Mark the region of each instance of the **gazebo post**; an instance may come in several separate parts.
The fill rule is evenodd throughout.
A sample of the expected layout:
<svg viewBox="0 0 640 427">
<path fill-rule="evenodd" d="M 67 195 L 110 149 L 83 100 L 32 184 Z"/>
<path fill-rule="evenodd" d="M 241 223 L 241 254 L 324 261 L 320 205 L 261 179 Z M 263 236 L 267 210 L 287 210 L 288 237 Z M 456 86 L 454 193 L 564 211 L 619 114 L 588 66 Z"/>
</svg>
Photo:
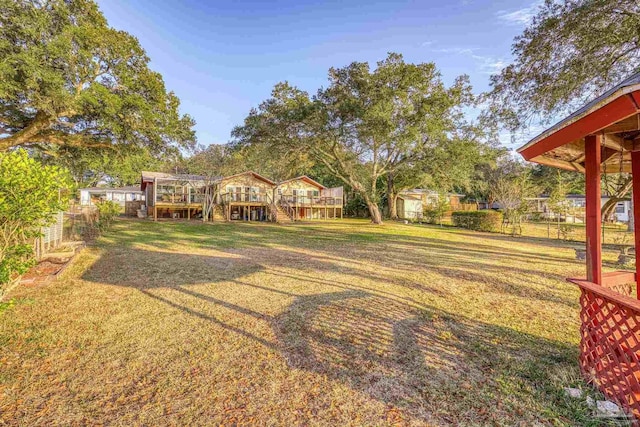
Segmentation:
<svg viewBox="0 0 640 427">
<path fill-rule="evenodd" d="M 633 188 L 633 210 L 632 214 L 634 218 L 634 235 L 635 243 L 636 273 L 636 297 L 640 300 L 640 285 L 638 281 L 640 278 L 640 250 L 638 250 L 640 247 L 640 151 L 632 151 L 631 154 Z"/>
<path fill-rule="evenodd" d="M 584 173 L 586 186 L 586 241 L 587 279 L 567 279 L 580 288 L 580 368 L 586 380 L 594 384 L 610 400 L 621 406 L 625 413 L 630 416 L 629 424 L 640 425 L 640 298 L 634 300 L 629 284 L 636 281 L 636 291 L 640 294 L 640 186 L 640 144 L 636 145 L 640 132 L 640 73 L 636 73 L 537 136 L 517 150 L 525 159 L 536 163 Z M 601 174 L 609 163 L 617 173 L 631 172 L 633 188 L 634 241 L 636 249 L 636 272 L 622 271 L 602 273 Z M 623 252 L 620 261 L 626 260 Z"/>
<path fill-rule="evenodd" d="M 600 171 L 601 159 L 601 135 L 589 135 L 585 137 L 585 171 L 586 193 L 586 243 L 587 281 L 601 285 L 602 283 L 601 239 L 601 175 Z"/>
</svg>

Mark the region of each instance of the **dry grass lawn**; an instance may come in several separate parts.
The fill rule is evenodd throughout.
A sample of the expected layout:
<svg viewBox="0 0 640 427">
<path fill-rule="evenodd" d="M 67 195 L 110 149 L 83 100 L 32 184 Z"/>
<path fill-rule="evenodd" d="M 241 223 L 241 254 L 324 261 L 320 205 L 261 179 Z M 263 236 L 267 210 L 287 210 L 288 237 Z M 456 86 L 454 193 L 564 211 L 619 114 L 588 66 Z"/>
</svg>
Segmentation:
<svg viewBox="0 0 640 427">
<path fill-rule="evenodd" d="M 80 255 L 59 280 L 44 288 L 18 288 L 12 295 L 14 303 L 0 313 L 0 424 L 17 425 L 371 425 L 602 425 L 602 420 L 592 419 L 585 402 L 567 399 L 561 391 L 564 386 L 582 386 L 577 366 L 578 322 L 578 290 L 564 281 L 565 276 L 582 275 L 584 268 L 568 244 L 427 226 L 388 224 L 378 228 L 358 219 L 282 226 L 267 224 L 211 224 L 123 221 Z"/>
</svg>

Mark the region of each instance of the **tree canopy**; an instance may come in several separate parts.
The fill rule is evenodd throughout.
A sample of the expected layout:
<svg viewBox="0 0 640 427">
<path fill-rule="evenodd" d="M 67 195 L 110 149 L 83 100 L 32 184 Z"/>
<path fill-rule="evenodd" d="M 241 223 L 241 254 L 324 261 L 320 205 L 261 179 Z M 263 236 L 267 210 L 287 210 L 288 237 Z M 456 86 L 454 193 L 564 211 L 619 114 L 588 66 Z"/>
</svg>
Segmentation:
<svg viewBox="0 0 640 427">
<path fill-rule="evenodd" d="M 490 79 L 493 89 L 491 95 L 493 111 L 512 129 L 528 125 L 533 120 L 548 120 L 593 98 L 639 69 L 640 51 L 640 3 L 634 0 L 547 0 L 540 7 L 537 14 L 523 33 L 515 39 L 512 49 L 515 61 Z"/>
<path fill-rule="evenodd" d="M 287 83 L 279 83 L 274 89 L 271 97 L 250 113 L 243 126 L 237 127 L 233 133 L 237 144 L 252 145 L 263 144 L 284 157 L 293 153 L 303 153 L 324 167 L 361 196 L 367 204 L 374 224 L 382 222 L 379 208 L 380 194 L 377 184 L 380 178 L 404 166 L 422 160 L 429 151 L 458 135 L 463 119 L 462 108 L 474 101 L 467 76 L 458 77 L 452 86 L 446 87 L 433 63 L 408 64 L 399 54 L 391 53 L 372 70 L 368 63 L 356 62 L 342 68 L 329 69 L 329 86 L 321 89 L 313 96 Z"/>
<path fill-rule="evenodd" d="M 36 0 L 0 0 L 0 151 L 18 146 L 49 145 L 98 148 L 121 146 L 145 147 L 157 153 L 192 145 L 195 139 L 193 118 L 179 113 L 179 101 L 175 94 L 166 90 L 162 77 L 148 67 L 149 59 L 137 39 L 128 33 L 111 28 L 95 3 L 90 0 L 55 0 L 43 2 Z"/>
<path fill-rule="evenodd" d="M 33 150 L 33 156 L 44 164 L 62 166 L 70 172 L 75 188 L 96 186 L 100 183 L 106 183 L 116 187 L 129 185 L 140 184 L 140 171 L 145 170 L 163 170 L 168 168 L 168 161 L 171 157 L 167 155 L 153 154 L 145 147 L 140 148 L 122 147 L 118 150 L 99 148 L 88 148 L 68 146 L 55 146 L 45 151 Z"/>
</svg>

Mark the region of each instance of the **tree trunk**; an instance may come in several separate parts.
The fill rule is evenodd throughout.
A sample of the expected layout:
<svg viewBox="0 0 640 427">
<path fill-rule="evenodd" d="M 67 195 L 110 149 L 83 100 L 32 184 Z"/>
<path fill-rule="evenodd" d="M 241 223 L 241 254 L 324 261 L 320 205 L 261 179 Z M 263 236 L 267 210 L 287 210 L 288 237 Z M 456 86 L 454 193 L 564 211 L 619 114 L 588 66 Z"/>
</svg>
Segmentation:
<svg viewBox="0 0 640 427">
<path fill-rule="evenodd" d="M 395 219 L 394 220 L 398 219 L 397 202 L 398 198 L 398 194 L 394 193 L 391 198 L 390 215 L 391 219 Z"/>
<path fill-rule="evenodd" d="M 393 179 L 393 174 L 389 173 L 387 176 L 387 197 L 388 201 L 389 215 L 392 220 L 398 219 L 397 208 L 397 195 L 394 190 Z"/>
<path fill-rule="evenodd" d="M 601 215 L 603 219 L 605 219 L 612 215 L 618 202 L 620 202 L 628 193 L 632 187 L 632 178 L 628 177 L 626 181 L 616 189 L 614 194 L 602 205 L 601 211 Z"/>
<path fill-rule="evenodd" d="M 371 218 L 372 223 L 374 224 L 378 224 L 379 225 L 383 223 L 382 218 L 382 216 L 379 208 L 377 204 L 368 200 L 366 202 L 368 207 Z"/>
</svg>

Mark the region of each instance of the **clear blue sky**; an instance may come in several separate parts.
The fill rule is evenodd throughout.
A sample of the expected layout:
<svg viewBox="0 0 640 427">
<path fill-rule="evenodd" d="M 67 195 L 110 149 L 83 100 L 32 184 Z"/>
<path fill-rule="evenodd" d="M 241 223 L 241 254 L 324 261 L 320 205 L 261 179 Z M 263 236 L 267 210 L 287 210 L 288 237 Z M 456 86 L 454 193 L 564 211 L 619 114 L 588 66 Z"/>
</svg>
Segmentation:
<svg viewBox="0 0 640 427">
<path fill-rule="evenodd" d="M 487 89 L 490 74 L 509 62 L 512 39 L 522 31 L 537 6 L 530 0 L 510 0 L 388 1 L 384 2 L 366 1 L 219 1 L 97 0 L 112 27 L 124 30 L 136 36 L 151 58 L 151 67 L 162 74 L 169 89 L 177 93 L 182 103 L 181 109 L 195 118 L 199 144 L 223 143 L 229 141 L 231 128 L 243 121 L 250 109 L 268 97 L 275 83 L 285 80 L 311 93 L 326 83 L 327 70 L 357 61 L 375 62 L 384 59 L 389 51 L 402 53 L 409 62 L 435 62 L 448 84 L 459 74 L 469 74 L 476 93 Z"/>
</svg>

